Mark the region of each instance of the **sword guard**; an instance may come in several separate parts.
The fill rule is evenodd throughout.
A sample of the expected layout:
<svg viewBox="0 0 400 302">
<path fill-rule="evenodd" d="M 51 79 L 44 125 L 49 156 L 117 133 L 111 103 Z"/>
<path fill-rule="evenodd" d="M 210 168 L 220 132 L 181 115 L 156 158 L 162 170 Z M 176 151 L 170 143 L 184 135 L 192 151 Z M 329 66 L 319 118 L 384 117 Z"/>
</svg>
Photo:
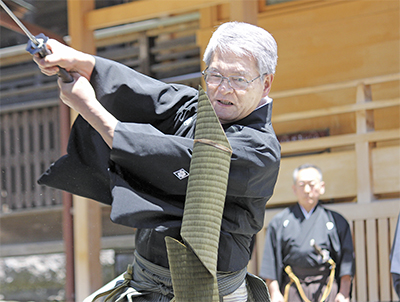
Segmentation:
<svg viewBox="0 0 400 302">
<path fill-rule="evenodd" d="M 38 42 L 38 45 L 30 39 L 27 44 L 26 50 L 34 56 L 37 52 L 41 58 L 43 58 L 48 55 L 52 53 L 51 52 L 46 46 L 46 44 L 49 38 L 42 33 L 41 33 L 35 37 Z M 62 81 L 66 83 L 70 83 L 73 82 L 73 78 L 71 74 L 63 68 L 60 67 L 59 70 L 58 75 L 62 80 Z"/>
<path fill-rule="evenodd" d="M 42 33 L 38 34 L 40 35 L 35 36 L 36 40 L 40 43 L 37 45 L 31 40 L 28 41 L 27 45 L 26 50 L 33 55 L 34 55 L 37 53 L 39 53 L 40 57 L 42 57 L 42 58 L 51 53 L 50 52 L 47 48 L 46 45 L 46 44 L 49 38 Z"/>
</svg>

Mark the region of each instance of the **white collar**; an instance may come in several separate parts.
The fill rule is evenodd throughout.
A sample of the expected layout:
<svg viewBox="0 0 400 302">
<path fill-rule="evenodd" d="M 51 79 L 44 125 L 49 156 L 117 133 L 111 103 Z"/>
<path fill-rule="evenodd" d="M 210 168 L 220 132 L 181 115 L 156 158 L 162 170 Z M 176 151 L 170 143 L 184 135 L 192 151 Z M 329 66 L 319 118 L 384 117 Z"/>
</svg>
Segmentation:
<svg viewBox="0 0 400 302">
<path fill-rule="evenodd" d="M 308 220 L 311 216 L 315 208 L 315 207 L 308 212 L 299 204 L 301 210 L 306 220 Z"/>
</svg>

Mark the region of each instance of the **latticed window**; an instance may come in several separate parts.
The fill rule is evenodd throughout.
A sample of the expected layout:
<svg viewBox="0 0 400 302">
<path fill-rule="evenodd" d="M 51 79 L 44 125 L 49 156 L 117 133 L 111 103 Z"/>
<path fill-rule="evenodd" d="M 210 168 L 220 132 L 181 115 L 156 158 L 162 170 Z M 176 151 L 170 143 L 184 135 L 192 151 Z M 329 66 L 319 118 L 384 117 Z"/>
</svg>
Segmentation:
<svg viewBox="0 0 400 302">
<path fill-rule="evenodd" d="M 40 175 L 59 155 L 59 146 L 58 127 L 58 106 L 44 107 L 46 108 L 17 111 L 1 112 L 0 121 L 2 126 L 1 131 L 1 206 L 0 211 L 4 213 L 17 210 L 45 207 L 61 204 L 61 197 L 59 191 L 45 187 L 41 188 L 36 182 Z"/>
</svg>

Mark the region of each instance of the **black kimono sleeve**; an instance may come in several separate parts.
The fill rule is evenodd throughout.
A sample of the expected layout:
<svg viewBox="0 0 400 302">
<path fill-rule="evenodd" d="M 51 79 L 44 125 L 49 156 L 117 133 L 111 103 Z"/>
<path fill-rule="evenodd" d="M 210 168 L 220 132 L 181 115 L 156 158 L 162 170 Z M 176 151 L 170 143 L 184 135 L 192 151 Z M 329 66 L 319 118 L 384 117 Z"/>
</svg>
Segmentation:
<svg viewBox="0 0 400 302">
<path fill-rule="evenodd" d="M 347 275 L 354 276 L 355 272 L 355 264 L 354 251 L 352 237 L 350 227 L 348 222 L 343 216 L 336 212 L 327 210 L 331 213 L 334 220 L 337 229 L 337 233 L 340 243 L 340 248 L 332 257 L 336 258 L 337 270 L 336 275 L 340 285 L 339 280 L 342 276 Z"/>
<path fill-rule="evenodd" d="M 182 126 L 183 122 L 193 114 L 197 101 L 197 90 L 183 85 L 166 84 L 141 74 L 121 64 L 105 59 L 96 57 L 96 64 L 91 77 L 91 82 L 96 92 L 96 96 L 100 103 L 120 121 L 136 123 L 146 123 L 151 127 L 165 133 L 173 133 Z M 54 163 L 39 179 L 37 183 L 59 189 L 108 204 L 112 204 L 110 169 L 110 150 L 101 137 L 82 117 L 78 116 L 72 127 L 66 154 Z"/>
</svg>

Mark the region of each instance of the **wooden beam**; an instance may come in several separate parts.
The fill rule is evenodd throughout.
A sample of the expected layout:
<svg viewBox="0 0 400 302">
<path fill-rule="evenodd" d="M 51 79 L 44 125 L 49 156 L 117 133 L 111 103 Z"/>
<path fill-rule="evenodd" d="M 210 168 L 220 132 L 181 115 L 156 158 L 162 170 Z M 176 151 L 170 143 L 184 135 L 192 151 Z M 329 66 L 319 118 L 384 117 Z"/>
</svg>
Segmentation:
<svg viewBox="0 0 400 302">
<path fill-rule="evenodd" d="M 279 91 L 273 91 L 268 95 L 273 99 L 290 97 L 310 94 L 313 93 L 319 93 L 323 92 L 356 87 L 361 83 L 363 83 L 366 85 L 370 85 L 382 83 L 387 82 L 400 80 L 400 73 L 393 73 L 395 74 L 390 74 L 371 77 L 341 82 L 302 88 L 294 89 Z"/>
<path fill-rule="evenodd" d="M 276 115 L 272 117 L 272 122 L 276 123 L 307 119 L 340 114 L 349 113 L 360 111 L 370 111 L 374 109 L 378 109 L 390 107 L 399 106 L 400 104 L 400 98 L 394 98 L 392 99 L 369 102 L 357 103 L 346 105 L 325 108 L 307 111 L 297 112 L 293 112 L 284 114 Z"/>
<path fill-rule="evenodd" d="M 48 242 L 37 242 L 27 243 L 5 244 L 0 245 L 0 251 L 1 257 L 12 257 L 25 256 L 47 254 L 60 253 L 64 253 L 64 246 L 63 241 L 52 241 Z"/>
<path fill-rule="evenodd" d="M 229 3 L 229 0 L 192 0 L 188 1 L 174 0 L 142 0 L 95 10 L 88 12 L 85 20 L 88 28 L 92 30 L 125 24 L 159 17 L 163 16 L 174 15 L 191 11 L 194 11 L 205 7 L 219 5 L 217 4 Z"/>
<path fill-rule="evenodd" d="M 264 3 L 259 4 L 259 10 L 261 14 L 261 18 L 273 16 L 286 15 L 300 11 L 316 9 L 316 8 L 328 6 L 332 6 L 338 3 L 342 2 L 342 0 L 331 0 L 327 1 L 319 0 L 305 0 L 289 1 L 281 3 L 278 5 L 264 5 L 269 0 L 260 0 Z"/>
<path fill-rule="evenodd" d="M 252 24 L 257 25 L 258 10 L 259 6 L 258 0 L 235 0 L 230 2 L 230 19 L 231 21 L 235 21 L 246 22 Z"/>
<path fill-rule="evenodd" d="M 3 244 L 0 245 L 0 253 L 1 257 L 13 257 L 34 255 L 38 255 L 60 253 L 65 253 L 65 247 L 63 241 L 59 241 L 46 241 L 27 243 Z M 101 238 L 101 249 L 130 249 L 134 248 L 135 235 L 117 235 L 115 236 L 109 236 Z"/>
<path fill-rule="evenodd" d="M 324 207 L 338 212 L 344 216 L 348 221 L 368 219 L 378 219 L 387 218 L 393 217 L 393 224 L 391 220 L 391 242 L 393 242 L 394 234 L 394 229 L 396 225 L 398 215 L 400 211 L 400 198 L 387 200 L 375 201 L 368 204 L 348 203 L 325 204 Z M 267 226 L 275 214 L 276 215 L 285 207 L 275 208 L 276 209 L 269 208 L 265 210 L 264 226 Z"/>
<path fill-rule="evenodd" d="M 314 139 L 285 142 L 281 143 L 282 150 L 282 154 L 301 152 L 317 150 L 353 145 L 358 142 L 360 143 L 367 142 L 377 142 L 384 141 L 397 140 L 400 136 L 400 129 L 392 129 L 390 130 L 382 130 L 361 134 L 348 134 L 325 137 Z"/>
<path fill-rule="evenodd" d="M 32 61 L 32 57 L 30 53 L 25 50 L 26 46 L 27 45 L 17 45 L 15 46 L 8 47 L 6 48 L 2 48 L 0 52 L 0 66 L 3 67 L 24 62 L 30 62 Z"/>
</svg>

